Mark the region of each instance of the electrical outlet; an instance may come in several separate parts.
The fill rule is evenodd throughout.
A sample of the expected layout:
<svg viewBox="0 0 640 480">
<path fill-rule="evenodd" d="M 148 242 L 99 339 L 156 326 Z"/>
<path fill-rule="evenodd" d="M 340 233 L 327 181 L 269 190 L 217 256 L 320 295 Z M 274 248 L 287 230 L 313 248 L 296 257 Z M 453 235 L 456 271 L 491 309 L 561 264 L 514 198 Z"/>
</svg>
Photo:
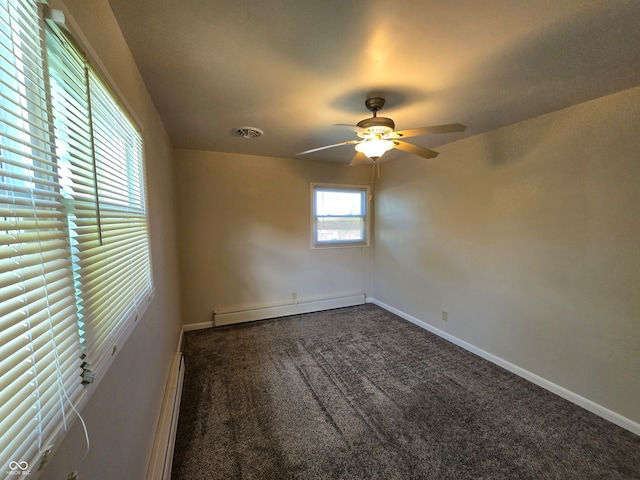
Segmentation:
<svg viewBox="0 0 640 480">
<path fill-rule="evenodd" d="M 442 320 L 444 321 L 448 321 L 448 312 L 443 310 L 441 316 Z"/>
<path fill-rule="evenodd" d="M 295 300 L 293 301 L 297 300 L 297 292 L 292 292 L 291 295 L 292 300 Z"/>
</svg>

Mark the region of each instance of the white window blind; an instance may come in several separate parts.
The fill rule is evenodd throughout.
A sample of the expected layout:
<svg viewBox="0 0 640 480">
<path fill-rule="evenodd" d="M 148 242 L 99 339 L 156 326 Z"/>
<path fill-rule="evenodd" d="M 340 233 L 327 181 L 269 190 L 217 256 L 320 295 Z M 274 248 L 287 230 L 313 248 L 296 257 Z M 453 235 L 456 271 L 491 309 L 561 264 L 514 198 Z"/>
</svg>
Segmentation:
<svg viewBox="0 0 640 480">
<path fill-rule="evenodd" d="M 141 136 L 95 71 L 87 63 L 75 45 L 60 30 L 47 33 L 47 43 L 57 149 L 61 164 L 61 181 L 69 216 L 69 225 L 79 314 L 84 334 L 84 350 L 87 368 L 95 372 L 100 370 L 137 319 L 151 297 L 152 289 L 143 162 L 143 150 Z"/>
<path fill-rule="evenodd" d="M 74 289 L 69 258 L 67 222 L 59 186 L 43 65 L 42 36 L 37 4 L 29 0 L 0 0 L 0 353 L 0 475 L 20 473 L 28 469 L 37 469 L 36 461 L 42 451 L 46 449 L 64 423 L 71 402 L 76 402 L 81 390 L 81 368 L 79 334 L 76 313 Z"/>
</svg>

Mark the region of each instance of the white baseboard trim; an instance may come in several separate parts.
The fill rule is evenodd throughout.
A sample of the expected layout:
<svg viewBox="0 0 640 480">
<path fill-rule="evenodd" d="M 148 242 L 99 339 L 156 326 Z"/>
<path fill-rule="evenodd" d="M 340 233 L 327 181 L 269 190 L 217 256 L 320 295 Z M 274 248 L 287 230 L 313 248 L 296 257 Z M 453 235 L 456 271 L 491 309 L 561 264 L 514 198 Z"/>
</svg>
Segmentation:
<svg viewBox="0 0 640 480">
<path fill-rule="evenodd" d="M 184 365 L 182 353 L 174 353 L 172 359 L 167 384 L 165 390 L 160 416 L 156 432 L 151 456 L 146 478 L 148 480 L 169 480 L 171 476 L 172 463 L 182 392 L 184 377 Z"/>
<path fill-rule="evenodd" d="M 253 321 L 332 309 L 357 305 L 361 305 L 365 303 L 365 295 L 361 292 L 329 296 L 303 299 L 295 301 L 250 306 L 233 309 L 218 310 L 214 311 L 213 322 L 214 326 L 218 326 L 229 325 Z"/>
<path fill-rule="evenodd" d="M 208 321 L 210 322 L 205 322 L 193 324 L 182 325 L 180 333 L 177 347 L 175 351 L 178 352 L 182 352 L 182 348 L 184 336 L 184 333 L 187 331 L 205 329 L 214 327 L 213 321 Z"/>
<path fill-rule="evenodd" d="M 559 396 L 607 420 L 635 434 L 640 436 L 640 424 L 629 419 L 598 404 L 537 375 L 456 337 L 385 303 L 369 297 L 366 303 L 372 303 L 399 316 L 404 319 L 441 337 L 511 372 Z"/>
<path fill-rule="evenodd" d="M 213 321 L 209 321 L 207 322 L 202 322 L 200 323 L 183 325 L 182 327 L 182 331 L 184 332 L 194 330 L 198 330 L 203 329 L 210 328 L 215 326 Z"/>
</svg>

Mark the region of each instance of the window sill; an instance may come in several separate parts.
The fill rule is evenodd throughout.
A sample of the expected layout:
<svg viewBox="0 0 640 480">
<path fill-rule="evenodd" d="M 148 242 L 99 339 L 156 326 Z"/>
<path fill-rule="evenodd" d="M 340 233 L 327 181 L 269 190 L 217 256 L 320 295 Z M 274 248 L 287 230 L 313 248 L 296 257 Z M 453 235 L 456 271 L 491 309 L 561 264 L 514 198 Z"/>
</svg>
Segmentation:
<svg viewBox="0 0 640 480">
<path fill-rule="evenodd" d="M 310 249 L 315 250 L 335 249 L 340 248 L 365 248 L 370 247 L 370 244 L 360 243 L 348 244 L 350 243 L 336 243 L 334 244 L 314 244 L 310 246 Z"/>
</svg>

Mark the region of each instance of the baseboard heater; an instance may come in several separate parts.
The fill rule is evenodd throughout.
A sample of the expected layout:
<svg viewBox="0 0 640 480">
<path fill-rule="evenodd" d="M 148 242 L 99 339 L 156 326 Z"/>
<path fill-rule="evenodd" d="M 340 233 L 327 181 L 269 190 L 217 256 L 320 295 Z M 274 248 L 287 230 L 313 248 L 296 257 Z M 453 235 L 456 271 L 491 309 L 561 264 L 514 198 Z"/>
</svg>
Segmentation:
<svg viewBox="0 0 640 480">
<path fill-rule="evenodd" d="M 148 470 L 146 480 L 169 480 L 171 476 L 172 463 L 176 432 L 178 421 L 184 376 L 184 361 L 181 353 L 175 353 L 172 358 L 167 385 L 165 391 L 159 420 Z"/>
<path fill-rule="evenodd" d="M 213 320 L 214 326 L 220 326 L 279 317 L 326 310 L 364 304 L 366 300 L 364 293 L 359 292 L 332 296 L 301 299 L 295 301 L 258 305 L 234 309 L 218 310 L 213 312 Z"/>
</svg>

